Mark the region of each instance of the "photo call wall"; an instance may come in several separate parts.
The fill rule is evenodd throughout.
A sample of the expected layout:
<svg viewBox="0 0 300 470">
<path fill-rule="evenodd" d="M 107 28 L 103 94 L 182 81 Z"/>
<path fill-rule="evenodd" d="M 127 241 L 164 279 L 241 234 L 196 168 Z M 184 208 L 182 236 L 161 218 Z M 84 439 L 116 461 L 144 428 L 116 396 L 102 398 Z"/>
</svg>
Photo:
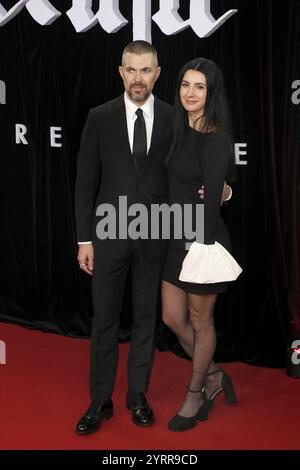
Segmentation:
<svg viewBox="0 0 300 470">
<path fill-rule="evenodd" d="M 300 125 L 300 0 L 63 0 L 1 0 L 0 5 L 0 199 L 1 209 L 0 252 L 0 321 L 76 337 L 89 337 L 92 317 L 91 278 L 78 268 L 77 245 L 74 216 L 74 191 L 77 155 L 81 134 L 89 109 L 121 94 L 124 88 L 118 72 L 123 47 L 133 39 L 145 39 L 157 47 L 162 73 L 153 90 L 158 97 L 172 104 L 179 68 L 194 57 L 206 57 L 216 62 L 223 71 L 234 127 L 236 173 L 230 184 L 233 190 L 232 199 L 221 209 L 232 238 L 233 254 L 243 269 L 242 275 L 218 301 L 216 312 L 218 342 L 216 361 L 243 361 L 250 364 L 276 367 L 285 365 L 286 349 L 294 340 L 300 340 L 300 187 L 299 183 Z M 174 336 L 159 319 L 157 345 L 159 349 L 183 354 Z M 121 341 L 129 337 L 131 319 L 130 281 L 129 278 L 122 313 Z"/>
</svg>

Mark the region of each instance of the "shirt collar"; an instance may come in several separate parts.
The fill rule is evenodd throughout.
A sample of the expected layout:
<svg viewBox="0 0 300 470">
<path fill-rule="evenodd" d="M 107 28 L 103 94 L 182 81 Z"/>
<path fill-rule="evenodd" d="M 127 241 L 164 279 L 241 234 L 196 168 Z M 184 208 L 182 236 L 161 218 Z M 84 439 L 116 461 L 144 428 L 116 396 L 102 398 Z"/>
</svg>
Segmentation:
<svg viewBox="0 0 300 470">
<path fill-rule="evenodd" d="M 152 93 L 146 102 L 145 102 L 143 106 L 140 107 L 145 115 L 149 118 L 152 118 L 154 113 L 154 97 Z M 126 91 L 124 94 L 124 99 L 127 116 L 128 115 L 132 120 L 134 116 L 135 117 L 136 110 L 139 109 L 139 107 L 132 102 L 128 97 Z"/>
</svg>

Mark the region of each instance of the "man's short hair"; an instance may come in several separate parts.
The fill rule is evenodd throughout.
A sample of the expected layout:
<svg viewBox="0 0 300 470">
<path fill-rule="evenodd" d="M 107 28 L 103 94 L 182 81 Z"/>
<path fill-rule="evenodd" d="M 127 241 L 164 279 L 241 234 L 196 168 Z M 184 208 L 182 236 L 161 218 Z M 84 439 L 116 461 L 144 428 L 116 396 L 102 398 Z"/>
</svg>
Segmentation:
<svg viewBox="0 0 300 470">
<path fill-rule="evenodd" d="M 137 40 L 131 42 L 124 48 L 122 58 L 122 64 L 123 62 L 124 56 L 126 53 L 130 53 L 139 55 L 149 53 L 153 54 L 156 65 L 158 66 L 158 57 L 157 52 L 154 46 L 148 42 L 146 41 L 141 40 Z"/>
</svg>

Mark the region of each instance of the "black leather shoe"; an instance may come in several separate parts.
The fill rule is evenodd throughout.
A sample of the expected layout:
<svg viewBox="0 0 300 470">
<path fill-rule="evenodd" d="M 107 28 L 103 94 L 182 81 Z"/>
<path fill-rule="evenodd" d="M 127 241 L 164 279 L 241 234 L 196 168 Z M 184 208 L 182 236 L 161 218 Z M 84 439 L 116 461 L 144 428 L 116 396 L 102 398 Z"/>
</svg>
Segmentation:
<svg viewBox="0 0 300 470">
<path fill-rule="evenodd" d="M 89 434 L 98 431 L 100 427 L 100 421 L 104 419 L 108 419 L 112 418 L 113 414 L 113 404 L 112 400 L 100 401 L 96 401 L 92 401 L 90 406 L 84 415 L 80 419 L 76 427 L 76 432 L 81 435 Z"/>
<path fill-rule="evenodd" d="M 137 425 L 145 427 L 151 425 L 154 419 L 153 411 L 148 404 L 145 395 L 141 393 L 132 392 L 128 391 L 126 401 L 127 409 L 131 410 L 133 422 Z"/>
</svg>

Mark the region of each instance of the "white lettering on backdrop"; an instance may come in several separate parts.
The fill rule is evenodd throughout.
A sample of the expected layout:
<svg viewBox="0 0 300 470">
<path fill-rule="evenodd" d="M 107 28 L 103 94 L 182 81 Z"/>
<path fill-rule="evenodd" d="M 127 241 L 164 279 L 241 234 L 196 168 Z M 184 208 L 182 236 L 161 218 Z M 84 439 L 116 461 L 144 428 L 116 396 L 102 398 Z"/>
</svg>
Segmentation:
<svg viewBox="0 0 300 470">
<path fill-rule="evenodd" d="M 151 0 L 132 0 L 133 4 L 132 14 L 133 32 L 133 40 L 146 40 L 152 42 L 151 28 L 152 20 L 156 23 L 164 34 L 169 35 L 177 34 L 190 26 L 197 36 L 201 38 L 210 36 L 232 16 L 239 10 L 234 9 L 230 10 L 225 13 L 217 20 L 211 15 L 211 0 L 190 0 L 190 18 L 184 21 L 178 12 L 180 5 L 180 0 L 160 0 L 160 6 L 159 10 L 155 15 L 151 16 Z M 99 0 L 99 9 L 95 14 L 92 9 L 92 0 L 73 0 L 71 8 L 66 13 L 77 32 L 83 32 L 87 31 L 99 23 L 104 30 L 108 33 L 115 33 L 127 24 L 128 20 L 124 18 L 119 9 L 119 0 Z M 49 25 L 55 21 L 62 14 L 47 0 L 19 0 L 11 9 L 6 10 L 0 2 L 0 26 L 4 25 L 16 16 L 25 6 L 34 20 L 42 26 Z"/>
</svg>

